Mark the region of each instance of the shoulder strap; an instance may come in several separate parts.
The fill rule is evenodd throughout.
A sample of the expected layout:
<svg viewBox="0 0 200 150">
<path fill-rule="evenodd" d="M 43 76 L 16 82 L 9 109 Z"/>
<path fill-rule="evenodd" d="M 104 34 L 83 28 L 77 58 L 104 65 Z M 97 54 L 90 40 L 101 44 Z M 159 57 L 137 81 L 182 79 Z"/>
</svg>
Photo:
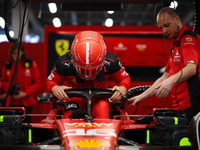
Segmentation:
<svg viewBox="0 0 200 150">
<path fill-rule="evenodd" d="M 195 37 L 198 41 L 197 33 L 194 32 L 190 30 L 185 30 L 185 31 L 181 36 L 178 42 L 176 47 L 180 47 L 180 43 L 182 38 L 186 35 L 189 35 Z"/>
</svg>

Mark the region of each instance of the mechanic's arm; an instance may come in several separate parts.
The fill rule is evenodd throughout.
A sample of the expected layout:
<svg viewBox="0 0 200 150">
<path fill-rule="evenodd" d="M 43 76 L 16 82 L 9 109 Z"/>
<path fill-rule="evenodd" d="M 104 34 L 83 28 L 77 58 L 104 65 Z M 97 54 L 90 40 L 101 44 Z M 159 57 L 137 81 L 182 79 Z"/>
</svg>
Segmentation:
<svg viewBox="0 0 200 150">
<path fill-rule="evenodd" d="M 162 82 L 163 81 L 169 77 L 169 74 L 166 72 L 164 72 L 162 76 L 155 81 L 152 86 L 145 91 L 141 94 L 133 97 L 127 100 L 134 103 L 131 104 L 134 105 L 138 103 L 143 101 L 145 99 L 155 94 L 156 93 L 159 86 Z"/>
<path fill-rule="evenodd" d="M 51 73 L 48 77 L 46 83 L 48 92 L 53 94 L 55 96 L 60 100 L 67 100 L 69 98 L 65 92 L 63 91 L 66 89 L 70 89 L 73 87 L 70 87 L 62 85 L 65 80 L 65 77 L 60 75 L 54 70 L 53 69 Z"/>
<path fill-rule="evenodd" d="M 182 82 L 188 80 L 188 79 L 196 74 L 196 70 L 197 68 L 196 64 L 190 63 L 186 65 L 182 70 L 175 74 L 171 76 L 162 82 L 159 86 L 159 88 L 156 94 L 157 98 L 162 98 L 167 96 L 172 88 L 174 84 Z"/>
</svg>

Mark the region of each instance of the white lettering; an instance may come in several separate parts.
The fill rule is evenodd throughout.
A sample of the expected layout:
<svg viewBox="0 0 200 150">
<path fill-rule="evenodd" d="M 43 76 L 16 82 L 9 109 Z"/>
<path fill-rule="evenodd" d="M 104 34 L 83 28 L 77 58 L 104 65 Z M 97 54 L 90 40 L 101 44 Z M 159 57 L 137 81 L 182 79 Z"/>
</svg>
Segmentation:
<svg viewBox="0 0 200 150">
<path fill-rule="evenodd" d="M 94 125 L 101 126 L 99 125 L 111 126 L 114 124 L 112 123 L 91 123 L 87 122 L 89 123 L 86 122 L 84 123 L 64 123 L 64 124 L 72 126 L 75 125 Z"/>
<path fill-rule="evenodd" d="M 48 80 L 52 80 L 52 79 L 54 76 L 54 74 L 52 73 L 48 76 Z"/>
<path fill-rule="evenodd" d="M 87 136 L 85 135 L 92 136 L 92 135 L 99 136 L 110 136 L 117 137 L 117 136 L 114 129 L 90 129 L 86 131 L 84 130 L 86 129 L 73 129 L 71 130 L 66 130 L 62 133 L 64 133 L 63 137 L 70 136 Z"/>
</svg>

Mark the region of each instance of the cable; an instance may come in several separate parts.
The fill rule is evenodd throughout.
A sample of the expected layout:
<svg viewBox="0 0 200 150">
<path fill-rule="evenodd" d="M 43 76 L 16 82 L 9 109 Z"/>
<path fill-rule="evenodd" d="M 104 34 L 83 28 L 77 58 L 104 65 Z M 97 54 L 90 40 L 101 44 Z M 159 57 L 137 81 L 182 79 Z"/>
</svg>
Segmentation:
<svg viewBox="0 0 200 150">
<path fill-rule="evenodd" d="M 12 38 L 9 33 L 8 17 L 8 13 L 10 2 L 9 0 L 5 0 L 4 14 L 5 18 L 4 16 L 5 22 L 5 29 L 4 27 L 5 33 L 6 35 L 8 40 L 11 42 L 15 43 L 19 40 L 18 39 Z"/>
<path fill-rule="evenodd" d="M 17 5 L 19 1 L 20 0 L 16 0 L 18 1 L 13 5 L 15 6 L 11 6 L 11 8 L 15 8 Z"/>
<path fill-rule="evenodd" d="M 5 98 L 3 105 L 4 106 L 5 106 L 9 91 L 11 88 L 12 83 L 15 77 L 15 74 L 17 70 L 17 66 L 19 61 L 19 53 L 21 49 L 21 45 L 23 33 L 23 31 L 24 27 L 23 29 L 24 26 L 22 26 L 20 34 L 20 39 L 18 49 L 18 54 L 15 62 L 15 64 L 16 62 L 15 67 L 11 81 L 9 85 L 8 91 Z M 26 12 L 27 7 L 27 3 L 26 1 L 25 5 L 23 19 L 22 24 L 24 25 L 24 23 Z M 10 101 L 8 106 L 10 106 L 10 105 L 12 101 Z"/>
</svg>

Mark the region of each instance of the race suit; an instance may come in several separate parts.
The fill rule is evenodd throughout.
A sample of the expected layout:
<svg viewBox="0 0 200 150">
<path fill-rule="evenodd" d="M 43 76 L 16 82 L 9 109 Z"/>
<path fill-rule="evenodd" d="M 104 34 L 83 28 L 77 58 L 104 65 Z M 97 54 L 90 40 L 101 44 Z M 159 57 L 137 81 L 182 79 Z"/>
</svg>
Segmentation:
<svg viewBox="0 0 200 150">
<path fill-rule="evenodd" d="M 183 82 L 174 85 L 170 91 L 171 97 L 173 101 L 173 108 L 179 110 L 183 109 L 183 110 L 191 106 L 195 106 L 198 105 L 200 109 L 200 85 L 199 81 L 200 75 L 200 68 L 199 70 L 200 59 L 199 55 L 200 51 L 200 41 L 198 41 L 199 35 L 195 33 L 192 31 L 188 30 L 186 26 L 183 26 L 178 35 L 176 39 L 172 43 L 172 48 L 171 50 L 172 54 L 168 62 L 166 67 L 165 72 L 169 73 L 169 77 L 177 73 L 178 72 L 187 65 L 187 64 L 192 63 L 196 64 L 197 68 L 197 70 L 196 75 L 193 76 L 187 80 Z"/>
<path fill-rule="evenodd" d="M 115 54 L 109 53 L 106 54 L 106 62 L 103 67 L 102 69 L 95 79 L 91 80 L 85 80 L 79 77 L 75 69 L 70 60 L 71 60 L 71 51 L 68 51 L 65 55 L 61 56 L 57 61 L 54 66 L 54 68 L 51 72 L 51 73 L 47 79 L 47 86 L 48 92 L 52 93 L 52 90 L 53 86 L 58 85 L 65 85 L 73 88 L 84 87 L 106 88 L 109 86 L 107 84 L 108 80 L 109 76 L 110 77 L 116 82 L 118 86 L 124 86 L 128 91 L 130 84 L 130 77 L 129 75 L 121 64 L 119 58 L 117 58 Z M 109 100 L 107 99 L 102 99 L 100 100 L 99 100 L 94 103 L 92 101 L 92 116 L 96 118 L 109 118 Z M 72 110 L 79 109 L 86 109 L 86 102 L 83 100 L 79 98 L 71 98 L 66 101 L 64 116 L 67 118 L 70 113 L 71 115 Z"/>
<path fill-rule="evenodd" d="M 26 98 L 18 99 L 13 99 L 12 104 L 12 105 L 17 106 L 23 106 L 27 107 L 32 106 L 37 104 L 37 102 L 35 98 L 34 97 L 35 92 L 41 87 L 41 79 L 40 75 L 36 62 L 32 60 L 28 59 L 24 60 L 20 60 L 18 63 L 17 69 L 13 82 L 13 84 L 19 84 L 20 86 L 20 91 L 26 92 L 27 96 Z M 14 69 L 15 63 L 14 61 L 7 61 L 4 66 L 2 72 L 2 87 L 5 93 L 6 91 L 7 93 L 9 86 L 10 82 L 12 78 Z M 5 106 L 8 106 L 11 100 L 12 96 L 10 94 L 7 98 Z"/>
</svg>

